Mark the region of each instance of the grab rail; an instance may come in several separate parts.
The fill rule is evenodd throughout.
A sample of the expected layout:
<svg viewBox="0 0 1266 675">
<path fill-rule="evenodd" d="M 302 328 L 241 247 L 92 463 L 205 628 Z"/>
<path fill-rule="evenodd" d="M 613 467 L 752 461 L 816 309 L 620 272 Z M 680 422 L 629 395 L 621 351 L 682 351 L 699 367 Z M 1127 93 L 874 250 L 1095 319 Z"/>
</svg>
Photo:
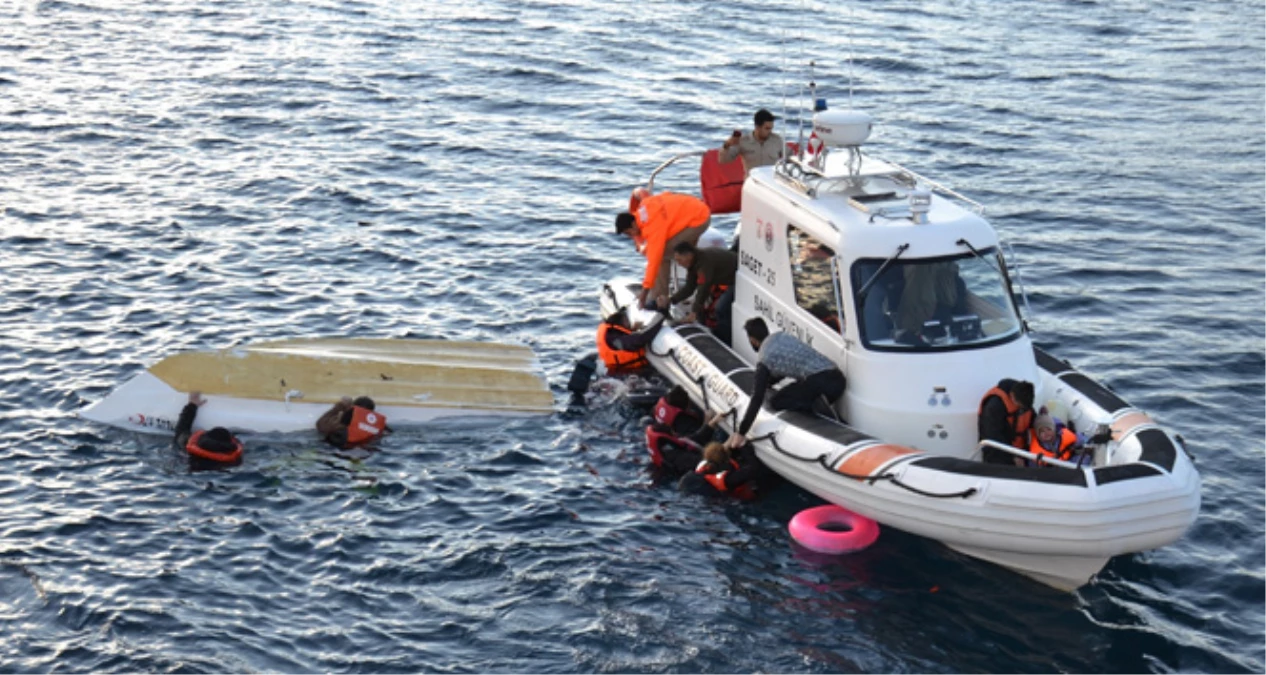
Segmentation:
<svg viewBox="0 0 1266 675">
<path fill-rule="evenodd" d="M 1039 455 L 1033 452 L 1021 449 L 1008 445 L 985 439 L 980 441 L 978 445 L 978 450 L 988 447 L 1004 451 L 1016 456 L 1038 462 L 1042 464 L 1048 464 L 1073 469 L 1086 470 L 1092 468 L 1080 464 L 1043 455 Z"/>
<path fill-rule="evenodd" d="M 647 183 L 647 189 L 653 191 L 655 178 L 662 171 L 674 163 L 682 159 L 690 157 L 702 157 L 708 150 L 698 150 L 677 154 L 657 167 L 651 174 Z"/>
</svg>

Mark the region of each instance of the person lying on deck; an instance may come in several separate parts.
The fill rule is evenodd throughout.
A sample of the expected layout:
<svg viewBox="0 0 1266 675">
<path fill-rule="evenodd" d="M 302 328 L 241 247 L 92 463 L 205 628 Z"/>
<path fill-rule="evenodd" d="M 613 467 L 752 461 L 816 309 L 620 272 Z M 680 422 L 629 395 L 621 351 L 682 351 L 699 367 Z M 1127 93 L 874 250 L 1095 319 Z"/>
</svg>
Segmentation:
<svg viewBox="0 0 1266 675">
<path fill-rule="evenodd" d="M 770 399 L 770 407 L 774 410 L 796 410 L 814 413 L 815 402 L 824 398 L 828 408 L 833 406 L 843 394 L 846 386 L 845 376 L 834 363 L 808 345 L 786 332 L 771 334 L 763 318 L 756 317 L 747 321 L 744 326 L 750 344 L 757 352 L 758 361 L 753 392 L 744 415 L 734 434 L 726 441 L 727 448 L 738 448 L 748 441 L 746 436 L 762 406 L 767 388 L 785 378 L 796 380 L 774 394 Z"/>
</svg>

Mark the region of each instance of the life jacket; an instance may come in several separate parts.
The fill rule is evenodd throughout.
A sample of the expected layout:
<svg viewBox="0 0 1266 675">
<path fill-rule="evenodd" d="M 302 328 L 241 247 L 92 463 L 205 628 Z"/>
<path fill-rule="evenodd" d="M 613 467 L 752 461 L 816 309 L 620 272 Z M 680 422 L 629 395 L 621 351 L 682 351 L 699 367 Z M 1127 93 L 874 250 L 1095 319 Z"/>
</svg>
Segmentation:
<svg viewBox="0 0 1266 675">
<path fill-rule="evenodd" d="M 1037 455 L 1051 457 L 1062 460 L 1070 460 L 1072 456 L 1072 448 L 1076 443 L 1077 437 L 1074 432 L 1062 426 L 1056 428 L 1058 442 L 1056 451 L 1051 451 L 1042 446 L 1034 429 L 1031 434 L 1031 442 L 1028 449 Z"/>
<path fill-rule="evenodd" d="M 678 431 L 677 423 L 691 421 L 694 429 L 698 429 L 699 416 L 697 412 L 690 408 L 684 408 L 671 405 L 666 396 L 660 398 L 653 409 L 653 415 L 654 421 L 674 431 Z"/>
<path fill-rule="evenodd" d="M 986 393 L 982 399 L 978 411 L 978 418 L 983 411 L 985 405 L 991 397 L 997 396 L 1005 405 L 1007 412 L 1007 420 L 1013 435 L 1011 443 L 1014 447 L 1021 449 L 1028 449 L 1029 442 L 1027 433 L 1031 427 L 1035 415 L 1031 408 L 1021 413 L 1018 405 L 1011 396 L 1009 391 L 999 386 L 995 386 Z"/>
<path fill-rule="evenodd" d="M 696 457 L 701 456 L 702 448 L 691 440 L 677 434 L 670 428 L 657 423 L 652 423 L 646 427 L 645 432 L 647 447 L 651 457 L 652 464 L 657 467 L 663 467 L 666 462 L 666 454 L 675 454 L 687 453 Z M 668 462 L 676 466 L 682 463 L 678 461 Z"/>
<path fill-rule="evenodd" d="M 352 406 L 352 417 L 347 429 L 347 448 L 364 445 L 380 438 L 386 430 L 386 417 L 380 413 L 360 406 Z"/>
<path fill-rule="evenodd" d="M 711 294 L 703 307 L 701 316 L 697 317 L 699 321 L 710 328 L 715 328 L 717 321 L 715 313 L 716 307 L 722 295 L 730 289 L 728 285 L 715 284 L 712 288 Z M 703 285 L 703 279 L 701 274 L 697 281 L 699 285 Z"/>
<path fill-rule="evenodd" d="M 711 464 L 705 460 L 697 465 L 695 473 L 701 475 L 714 489 L 723 494 L 732 494 L 739 499 L 748 500 L 754 499 L 755 494 L 751 486 L 745 483 L 731 490 L 726 486 L 725 478 L 730 470 L 738 470 L 739 464 L 731 458 L 730 469 L 717 472 L 710 472 Z"/>
<path fill-rule="evenodd" d="M 187 453 L 193 457 L 219 463 L 231 464 L 239 461 L 243 455 L 244 446 L 238 438 L 232 436 L 233 450 L 227 453 L 208 450 L 200 446 L 199 442 L 206 431 L 200 430 L 193 433 L 188 440 L 185 447 Z"/>
<path fill-rule="evenodd" d="M 634 332 L 622 326 L 603 321 L 598 328 L 596 341 L 599 355 L 610 373 L 635 370 L 648 365 L 644 349 L 633 351 L 616 350 L 609 345 L 607 339 L 610 331 L 625 335 L 630 335 Z"/>
</svg>

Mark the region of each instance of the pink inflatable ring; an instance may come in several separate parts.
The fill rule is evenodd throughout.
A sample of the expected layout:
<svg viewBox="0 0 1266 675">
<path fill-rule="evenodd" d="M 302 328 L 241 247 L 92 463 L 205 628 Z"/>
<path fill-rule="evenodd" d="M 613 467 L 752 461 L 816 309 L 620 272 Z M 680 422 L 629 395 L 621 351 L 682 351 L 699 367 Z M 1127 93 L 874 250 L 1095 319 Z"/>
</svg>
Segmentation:
<svg viewBox="0 0 1266 675">
<path fill-rule="evenodd" d="M 790 521 L 788 529 L 793 539 L 802 546 L 816 552 L 828 554 L 838 554 L 861 550 L 871 545 L 879 537 L 879 527 L 876 522 L 836 505 L 827 505 L 803 510 Z"/>
</svg>

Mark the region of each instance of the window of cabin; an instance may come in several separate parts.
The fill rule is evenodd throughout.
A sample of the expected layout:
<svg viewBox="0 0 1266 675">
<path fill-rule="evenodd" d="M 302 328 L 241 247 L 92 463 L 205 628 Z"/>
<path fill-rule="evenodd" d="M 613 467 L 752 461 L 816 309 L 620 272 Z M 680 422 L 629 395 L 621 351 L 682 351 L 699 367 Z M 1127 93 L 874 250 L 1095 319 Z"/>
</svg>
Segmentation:
<svg viewBox="0 0 1266 675">
<path fill-rule="evenodd" d="M 852 283 L 857 300 L 859 332 L 865 345 L 878 351 L 964 349 L 991 346 L 1019 338 L 1023 327 L 1009 290 L 1011 286 L 1004 273 L 1005 263 L 993 248 L 989 248 L 977 254 L 925 259 L 862 259 L 853 264 Z"/>
<path fill-rule="evenodd" d="M 795 298 L 798 305 L 838 332 L 843 332 L 839 307 L 835 254 L 833 250 L 809 234 L 789 224 L 787 238 Z"/>
</svg>

